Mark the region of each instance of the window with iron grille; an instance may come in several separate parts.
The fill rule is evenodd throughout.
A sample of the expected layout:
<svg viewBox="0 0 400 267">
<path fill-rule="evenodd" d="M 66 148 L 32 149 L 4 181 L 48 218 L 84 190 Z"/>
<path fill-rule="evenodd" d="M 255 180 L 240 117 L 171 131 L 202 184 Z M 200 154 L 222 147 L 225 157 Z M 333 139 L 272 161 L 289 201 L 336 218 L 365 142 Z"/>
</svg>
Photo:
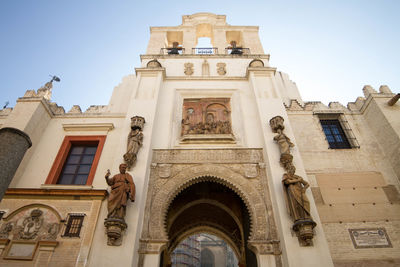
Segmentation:
<svg viewBox="0 0 400 267">
<path fill-rule="evenodd" d="M 68 237 L 80 237 L 80 233 L 82 226 L 85 214 L 69 214 L 66 226 L 65 231 L 63 236 Z"/>
<path fill-rule="evenodd" d="M 338 120 L 334 119 L 336 120 L 320 120 L 322 127 L 328 142 L 331 149 L 344 149 L 351 148 L 351 146 L 342 128 L 341 124 Z"/>
</svg>

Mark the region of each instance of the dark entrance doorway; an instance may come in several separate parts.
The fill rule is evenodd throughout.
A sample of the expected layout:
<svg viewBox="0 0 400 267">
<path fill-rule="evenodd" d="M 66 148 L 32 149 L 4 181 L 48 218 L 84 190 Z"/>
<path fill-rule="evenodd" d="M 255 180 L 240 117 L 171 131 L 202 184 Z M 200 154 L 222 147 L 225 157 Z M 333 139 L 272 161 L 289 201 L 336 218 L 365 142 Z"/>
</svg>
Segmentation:
<svg viewBox="0 0 400 267">
<path fill-rule="evenodd" d="M 170 255 L 179 243 L 187 237 L 195 233 L 206 232 L 220 237 L 226 241 L 232 248 L 237 256 L 239 262 L 239 266 L 246 266 L 257 267 L 256 255 L 248 249 L 247 242 L 250 235 L 250 229 L 251 225 L 249 213 L 243 201 L 239 195 L 231 189 L 224 185 L 218 183 L 216 179 L 211 177 L 203 177 L 202 179 L 181 191 L 173 200 L 168 209 L 165 222 L 169 241 L 161 256 L 160 267 L 171 266 L 171 262 Z"/>
</svg>

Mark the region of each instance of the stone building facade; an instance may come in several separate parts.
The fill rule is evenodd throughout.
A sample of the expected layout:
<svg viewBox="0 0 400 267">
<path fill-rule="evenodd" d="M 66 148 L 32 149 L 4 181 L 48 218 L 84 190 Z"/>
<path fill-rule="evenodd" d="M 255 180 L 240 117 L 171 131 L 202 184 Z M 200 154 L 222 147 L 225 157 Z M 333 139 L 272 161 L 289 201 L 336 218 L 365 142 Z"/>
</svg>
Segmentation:
<svg viewBox="0 0 400 267">
<path fill-rule="evenodd" d="M 38 90 L 29 90 L 18 100 L 14 108 L 0 110 L 0 130 L 17 129 L 28 135 L 32 143 L 21 162 L 0 205 L 0 265 L 15 266 L 170 266 L 172 252 L 182 240 L 193 234 L 204 232 L 217 236 L 231 246 L 241 266 L 398 266 L 400 262 L 400 200 L 399 193 L 400 171 L 400 104 L 396 102 L 396 95 L 386 86 L 381 86 L 378 92 L 368 85 L 363 88 L 364 95 L 346 107 L 334 102 L 326 106 L 319 102 L 304 102 L 294 82 L 271 66 L 258 37 L 258 26 L 229 26 L 225 16 L 206 13 L 182 16 L 182 25 L 173 27 L 152 27 L 146 54 L 141 56 L 141 66 L 115 87 L 108 106 L 92 106 L 83 113 L 78 105 L 67 112 L 51 100 L 51 83 Z M 128 162 L 127 172 L 133 176 L 136 192 L 135 202 L 127 201 L 125 216 L 121 218 L 112 217 L 107 202 L 116 187 L 109 188 L 104 177 L 109 169 L 112 174 L 117 174 L 120 163 Z M 197 48 L 197 40 L 201 37 L 210 37 L 213 48 Z M 121 170 L 121 177 L 129 177 Z M 125 212 L 124 204 L 119 212 Z"/>
</svg>

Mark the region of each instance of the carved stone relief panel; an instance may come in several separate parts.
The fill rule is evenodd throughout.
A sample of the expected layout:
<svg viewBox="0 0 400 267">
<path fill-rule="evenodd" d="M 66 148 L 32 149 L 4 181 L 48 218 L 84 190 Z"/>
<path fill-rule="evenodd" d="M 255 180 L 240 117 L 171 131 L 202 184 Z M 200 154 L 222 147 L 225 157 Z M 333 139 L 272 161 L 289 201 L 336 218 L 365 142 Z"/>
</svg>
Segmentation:
<svg viewBox="0 0 400 267">
<path fill-rule="evenodd" d="M 230 98 L 198 98 L 196 99 L 184 99 L 183 106 L 182 123 L 181 136 L 191 134 L 232 134 L 231 123 L 231 119 Z"/>
<path fill-rule="evenodd" d="M 60 229 L 60 216 L 52 210 L 41 206 L 30 205 L 25 208 L 21 208 L 3 220 L 5 220 L 0 229 L 0 238 L 7 238 L 13 240 L 54 240 L 56 239 Z"/>
<path fill-rule="evenodd" d="M 257 164 L 245 164 L 243 165 L 245 176 L 248 178 L 254 178 L 258 176 L 258 173 Z"/>
<path fill-rule="evenodd" d="M 220 76 L 221 74 L 221 76 L 226 74 L 226 63 L 217 63 L 217 71 Z"/>
<path fill-rule="evenodd" d="M 193 74 L 194 72 L 193 63 L 185 63 L 184 66 L 185 67 L 184 71 L 185 75 L 189 76 Z"/>
<path fill-rule="evenodd" d="M 158 173 L 160 178 L 166 178 L 170 177 L 171 173 L 171 164 L 159 164 L 158 167 L 159 172 Z"/>
</svg>

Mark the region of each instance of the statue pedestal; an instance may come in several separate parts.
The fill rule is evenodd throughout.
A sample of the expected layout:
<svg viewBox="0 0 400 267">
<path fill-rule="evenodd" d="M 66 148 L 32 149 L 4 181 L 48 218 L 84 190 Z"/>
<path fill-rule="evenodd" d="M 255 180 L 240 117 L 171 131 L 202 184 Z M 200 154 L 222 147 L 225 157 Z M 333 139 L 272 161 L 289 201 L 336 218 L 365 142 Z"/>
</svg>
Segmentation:
<svg viewBox="0 0 400 267">
<path fill-rule="evenodd" d="M 294 222 L 293 229 L 297 234 L 299 241 L 302 246 L 311 246 L 313 237 L 314 236 L 313 229 L 316 225 L 316 223 L 311 219 L 301 219 Z"/>
<path fill-rule="evenodd" d="M 122 243 L 122 235 L 123 231 L 127 228 L 127 225 L 123 219 L 115 218 L 106 218 L 104 224 L 106 228 L 106 232 L 108 237 L 108 240 L 107 245 L 112 246 L 120 246 Z"/>
</svg>

